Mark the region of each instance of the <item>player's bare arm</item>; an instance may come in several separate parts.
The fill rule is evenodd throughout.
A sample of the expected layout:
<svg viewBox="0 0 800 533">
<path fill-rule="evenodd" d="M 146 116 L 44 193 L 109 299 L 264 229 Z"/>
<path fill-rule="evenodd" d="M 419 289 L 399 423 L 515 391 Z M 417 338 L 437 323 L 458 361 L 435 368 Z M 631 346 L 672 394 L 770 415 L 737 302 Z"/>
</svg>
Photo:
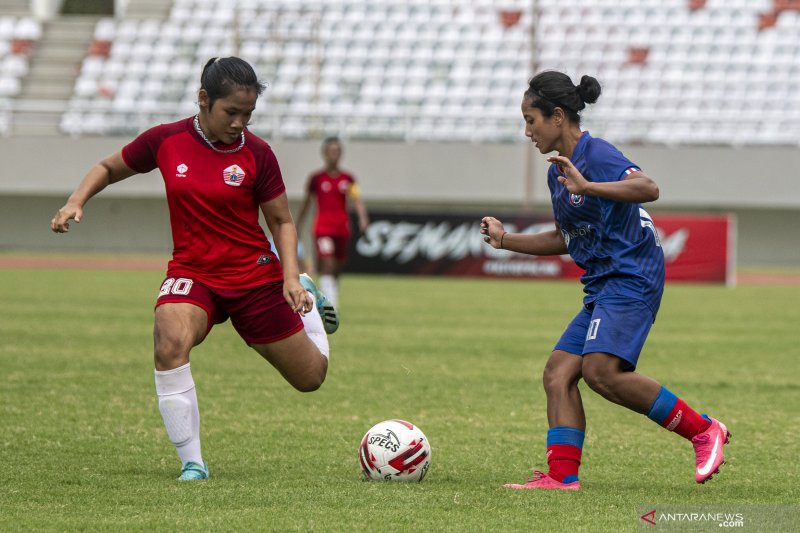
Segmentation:
<svg viewBox="0 0 800 533">
<path fill-rule="evenodd" d="M 309 294 L 299 282 L 299 268 L 297 254 L 297 233 L 290 211 L 286 194 L 283 193 L 277 197 L 260 205 L 270 231 L 273 237 L 284 272 L 284 296 L 294 311 L 302 315 L 311 310 L 313 303 Z"/>
<path fill-rule="evenodd" d="M 64 206 L 59 209 L 51 221 L 51 230 L 58 233 L 65 233 L 69 231 L 69 221 L 74 220 L 79 224 L 83 214 L 83 207 L 89 199 L 111 184 L 127 178 L 137 173 L 126 165 L 120 151 L 105 158 L 92 167 L 75 190 L 70 196 Z"/>
<path fill-rule="evenodd" d="M 298 235 L 301 233 L 304 221 L 309 210 L 311 205 L 312 199 L 312 193 L 307 191 L 306 192 L 302 201 L 296 223 L 296 230 Z"/>
<path fill-rule="evenodd" d="M 550 156 L 548 161 L 559 166 L 562 174 L 558 177 L 558 181 L 567 188 L 570 193 L 580 195 L 585 195 L 601 197 L 617 201 L 633 203 L 645 203 L 657 200 L 659 196 L 659 189 L 654 180 L 641 171 L 632 172 L 623 180 L 615 182 L 593 182 L 586 180 L 569 159 L 563 156 Z"/>
<path fill-rule="evenodd" d="M 505 230 L 501 221 L 493 217 L 485 217 L 481 220 L 480 231 L 486 242 L 496 249 L 503 249 L 525 254 L 546 256 L 551 255 L 561 255 L 567 253 L 567 248 L 558 225 L 551 231 L 533 234 L 510 233 Z"/>
</svg>

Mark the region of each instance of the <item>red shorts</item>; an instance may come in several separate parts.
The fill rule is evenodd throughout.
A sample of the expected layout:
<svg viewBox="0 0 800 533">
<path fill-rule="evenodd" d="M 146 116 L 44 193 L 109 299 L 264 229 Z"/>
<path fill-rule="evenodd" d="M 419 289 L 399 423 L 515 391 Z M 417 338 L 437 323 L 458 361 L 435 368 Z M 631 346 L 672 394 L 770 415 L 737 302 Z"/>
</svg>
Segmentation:
<svg viewBox="0 0 800 533">
<path fill-rule="evenodd" d="M 345 262 L 347 258 L 349 240 L 349 236 L 338 236 L 316 235 L 315 238 L 317 257 L 333 257 L 341 262 Z"/>
<path fill-rule="evenodd" d="M 283 281 L 274 282 L 248 289 L 237 290 L 212 288 L 199 281 L 184 277 L 177 278 L 171 277 L 163 281 L 155 307 L 167 303 L 191 303 L 205 310 L 208 317 L 207 335 L 214 324 L 222 323 L 230 317 L 233 327 L 248 344 L 266 344 L 286 338 L 303 329 L 303 324 L 299 315 L 293 311 L 283 296 Z"/>
</svg>

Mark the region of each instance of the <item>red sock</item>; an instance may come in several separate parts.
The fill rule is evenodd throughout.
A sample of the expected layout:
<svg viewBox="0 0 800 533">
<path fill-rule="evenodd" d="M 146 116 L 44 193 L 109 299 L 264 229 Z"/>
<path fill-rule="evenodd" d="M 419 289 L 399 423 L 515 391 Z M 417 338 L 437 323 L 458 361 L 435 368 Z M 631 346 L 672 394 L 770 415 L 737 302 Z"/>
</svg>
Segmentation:
<svg viewBox="0 0 800 533">
<path fill-rule="evenodd" d="M 682 399 L 678 398 L 675 404 L 669 414 L 663 421 L 661 425 L 670 431 L 672 431 L 689 440 L 700 433 L 706 430 L 710 426 L 711 422 L 689 407 Z"/>
<path fill-rule="evenodd" d="M 578 474 L 581 458 L 582 449 L 575 446 L 560 444 L 553 444 L 547 447 L 547 460 L 549 468 L 548 476 L 559 482 L 565 482 L 565 478 L 570 478 L 566 482 L 574 481 L 578 479 Z"/>
</svg>

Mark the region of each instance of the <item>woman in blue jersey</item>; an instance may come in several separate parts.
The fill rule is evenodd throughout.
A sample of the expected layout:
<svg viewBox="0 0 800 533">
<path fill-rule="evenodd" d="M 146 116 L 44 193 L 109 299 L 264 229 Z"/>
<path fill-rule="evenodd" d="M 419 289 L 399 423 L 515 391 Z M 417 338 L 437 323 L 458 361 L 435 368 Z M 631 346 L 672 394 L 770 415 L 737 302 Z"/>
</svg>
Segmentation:
<svg viewBox="0 0 800 533">
<path fill-rule="evenodd" d="M 529 255 L 569 255 L 585 272 L 581 278 L 585 294 L 582 307 L 557 342 L 544 369 L 543 380 L 546 393 L 548 418 L 547 449 L 548 472 L 536 471 L 526 483 L 504 485 L 513 489 L 580 489 L 578 474 L 586 424 L 578 383 L 581 377 L 592 390 L 610 401 L 636 411 L 693 442 L 696 458 L 696 481 L 703 484 L 724 464 L 723 447 L 730 436 L 724 424 L 698 413 L 655 380 L 635 372 L 638 357 L 659 308 L 664 285 L 664 257 L 653 221 L 640 204 L 657 200 L 660 192 L 655 182 L 611 144 L 580 129 L 580 111 L 598 99 L 602 88 L 595 78 L 584 75 L 577 87 L 566 74 L 545 70 L 531 79 L 520 106 L 526 124 L 525 133 L 543 155 L 551 152 L 548 180 L 556 226 L 552 231 L 536 234 L 507 233 L 498 219 L 486 216 L 481 222 L 481 233 L 491 246 Z"/>
</svg>

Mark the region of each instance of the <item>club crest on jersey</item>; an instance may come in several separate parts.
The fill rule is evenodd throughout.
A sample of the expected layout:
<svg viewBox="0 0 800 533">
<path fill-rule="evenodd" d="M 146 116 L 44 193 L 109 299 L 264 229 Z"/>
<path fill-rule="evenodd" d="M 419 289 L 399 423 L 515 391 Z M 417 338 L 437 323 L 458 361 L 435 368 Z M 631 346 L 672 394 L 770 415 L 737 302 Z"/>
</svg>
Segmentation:
<svg viewBox="0 0 800 533">
<path fill-rule="evenodd" d="M 231 165 L 223 170 L 223 179 L 225 183 L 229 185 L 239 187 L 244 180 L 245 176 L 244 171 L 237 165 Z"/>
<path fill-rule="evenodd" d="M 583 205 L 585 200 L 585 195 L 570 194 L 569 199 L 570 204 L 575 207 L 579 207 Z"/>
<path fill-rule="evenodd" d="M 176 177 L 182 177 L 180 178 L 186 177 L 186 172 L 188 171 L 188 167 L 186 164 L 180 163 L 176 168 L 177 174 L 176 172 Z"/>
</svg>

